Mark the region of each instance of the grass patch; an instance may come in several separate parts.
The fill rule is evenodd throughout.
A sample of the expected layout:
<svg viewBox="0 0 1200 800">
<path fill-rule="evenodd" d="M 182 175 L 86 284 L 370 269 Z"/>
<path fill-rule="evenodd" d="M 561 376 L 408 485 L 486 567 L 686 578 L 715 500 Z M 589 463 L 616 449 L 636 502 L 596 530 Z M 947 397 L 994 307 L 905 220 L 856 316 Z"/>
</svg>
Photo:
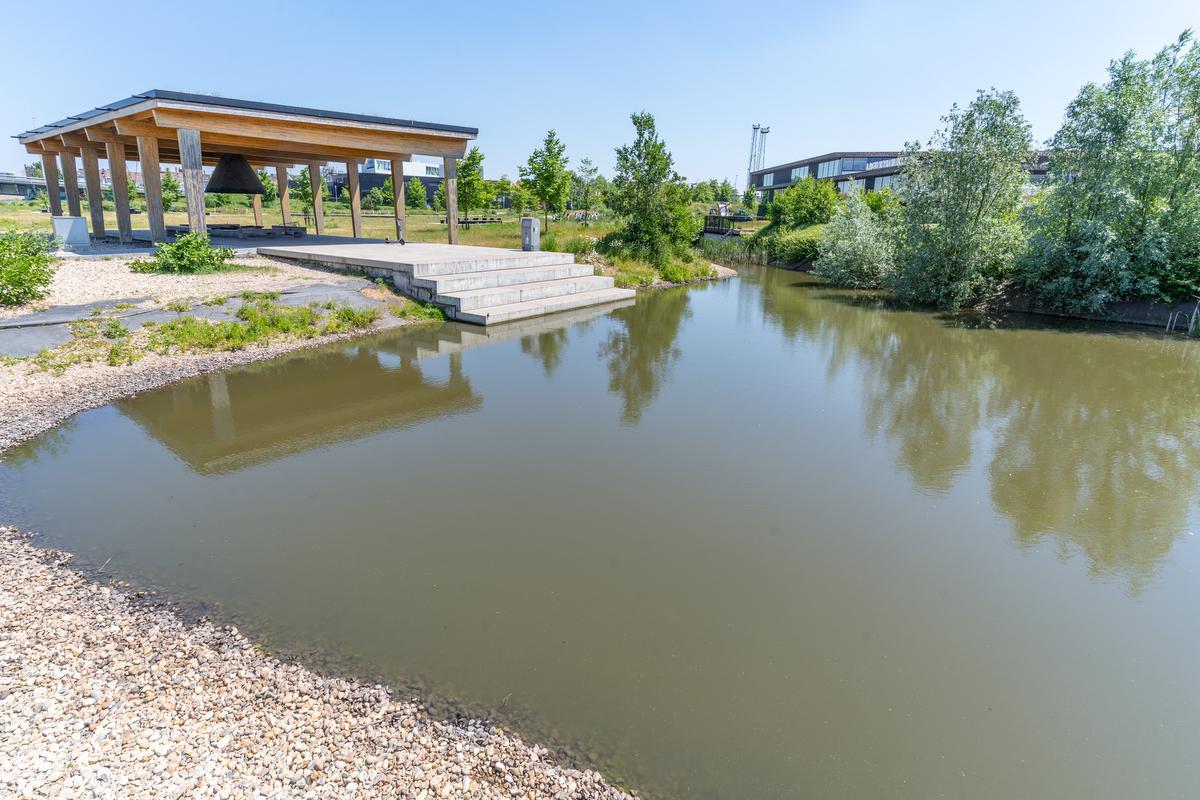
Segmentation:
<svg viewBox="0 0 1200 800">
<path fill-rule="evenodd" d="M 655 282 L 658 276 L 657 271 L 649 263 L 622 257 L 617 257 L 610 260 L 615 286 L 622 288 L 635 288 L 649 286 Z"/>
<path fill-rule="evenodd" d="M 236 320 L 211 322 L 187 316 L 155 326 L 149 333 L 147 347 L 157 353 L 234 351 L 275 339 L 292 337 L 309 338 L 322 334 L 341 333 L 368 327 L 380 316 L 377 309 L 355 309 L 348 306 L 338 306 L 323 319 L 318 310 L 310 306 L 291 307 L 278 305 L 266 299 L 244 304 L 238 311 Z"/>
<path fill-rule="evenodd" d="M 274 301 L 279 299 L 280 295 L 280 291 L 257 291 L 247 290 L 240 293 L 239 297 L 243 300 L 249 302 L 264 300 L 269 300 Z"/>
<path fill-rule="evenodd" d="M 434 304 L 425 301 L 413 300 L 407 300 L 402 303 L 389 303 L 388 308 L 391 314 L 397 318 L 417 322 L 443 322 L 446 318 L 442 309 Z"/>
<path fill-rule="evenodd" d="M 690 262 L 680 261 L 672 261 L 660 268 L 659 273 L 664 281 L 671 283 L 683 284 L 702 279 L 709 279 L 715 276 L 715 271 L 707 261 L 694 260 Z"/>
<path fill-rule="evenodd" d="M 175 300 L 169 302 L 165 305 L 165 309 L 171 311 L 182 313 L 188 311 L 191 307 L 188 302 L 181 300 Z"/>
<path fill-rule="evenodd" d="M 135 304 L 127 302 L 118 302 L 114 307 L 115 310 L 120 311 L 128 310 L 134 308 Z"/>
<path fill-rule="evenodd" d="M 108 339 L 121 339 L 126 337 L 130 331 L 117 319 L 110 319 L 102 330 L 102 335 Z"/>
<path fill-rule="evenodd" d="M 224 305 L 229 300 L 228 296 L 222 295 L 218 295 L 203 301 L 203 305 L 211 307 L 220 306 Z"/>
</svg>

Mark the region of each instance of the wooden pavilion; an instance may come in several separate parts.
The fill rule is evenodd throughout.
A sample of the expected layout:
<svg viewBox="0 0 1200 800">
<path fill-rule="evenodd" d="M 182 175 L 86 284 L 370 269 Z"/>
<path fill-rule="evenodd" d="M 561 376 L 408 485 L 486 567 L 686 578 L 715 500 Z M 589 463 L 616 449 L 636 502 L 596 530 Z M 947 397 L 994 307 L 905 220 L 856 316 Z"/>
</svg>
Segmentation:
<svg viewBox="0 0 1200 800">
<path fill-rule="evenodd" d="M 59 166 L 65 183 L 69 216 L 81 216 L 76 159 L 82 160 L 93 238 L 105 238 L 99 160 L 107 159 L 114 188 L 127 184 L 126 161 L 139 161 L 144 182 L 150 237 L 155 242 L 167 240 L 161 186 L 161 163 L 181 165 L 190 231 L 206 231 L 204 193 L 207 180 L 203 167 L 216 165 L 222 155 L 242 155 L 252 167 L 276 169 L 283 224 L 291 224 L 287 170 L 296 164 L 308 166 L 310 175 L 319 174 L 322 165 L 332 162 L 346 164 L 353 236 L 363 236 L 358 166 L 367 158 L 391 160 L 397 238 L 404 238 L 405 209 L 403 163 L 415 155 L 442 156 L 449 243 L 458 244 L 456 183 L 457 162 L 478 132 L 475 128 L 379 117 L 153 89 L 17 135 L 29 153 L 41 155 L 52 214 L 62 216 L 62 204 L 58 194 Z M 113 190 L 119 240 L 127 243 L 133 240 L 128 194 Z M 324 233 L 321 192 L 312 194 L 316 233 Z M 255 224 L 263 225 L 261 197 L 253 195 Z"/>
</svg>

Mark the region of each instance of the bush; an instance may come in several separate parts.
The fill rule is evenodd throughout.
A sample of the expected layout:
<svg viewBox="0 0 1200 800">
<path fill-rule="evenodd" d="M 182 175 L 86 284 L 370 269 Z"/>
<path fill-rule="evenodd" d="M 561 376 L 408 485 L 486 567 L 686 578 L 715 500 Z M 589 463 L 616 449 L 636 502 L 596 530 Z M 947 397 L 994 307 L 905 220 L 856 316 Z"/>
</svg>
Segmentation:
<svg viewBox="0 0 1200 800">
<path fill-rule="evenodd" d="M 794 228 L 829 222 L 839 202 L 838 193 L 831 180 L 819 180 L 809 176 L 778 194 L 768 208 L 768 215 L 774 225 L 785 228 Z"/>
<path fill-rule="evenodd" d="M 820 254 L 813 267 L 813 272 L 835 284 L 857 288 L 882 288 L 890 285 L 895 273 L 895 251 L 894 240 L 880 216 L 875 213 L 861 193 L 853 193 L 838 210 L 820 240 Z"/>
<path fill-rule="evenodd" d="M 661 267 L 658 271 L 663 280 L 670 283 L 683 284 L 703 278 L 709 278 L 713 276 L 714 271 L 708 263 L 703 262 L 673 261 Z"/>
<path fill-rule="evenodd" d="M 53 260 L 54 237 L 43 234 L 21 231 L 0 232 L 0 305 L 18 305 L 44 297 L 54 274 Z"/>
<path fill-rule="evenodd" d="M 192 232 L 179 237 L 174 242 L 158 244 L 153 260 L 135 260 L 128 265 L 133 271 L 145 273 L 194 274 L 205 274 L 235 268 L 226 262 L 234 256 L 231 248 L 211 246 L 208 235 Z"/>
<path fill-rule="evenodd" d="M 820 241 L 825 225 L 814 225 L 796 230 L 786 230 L 771 226 L 766 227 L 753 237 L 749 244 L 751 251 L 764 254 L 767 262 L 796 266 L 811 263 L 820 256 Z"/>
<path fill-rule="evenodd" d="M 594 251 L 596 240 L 590 237 L 584 236 L 573 236 L 562 242 L 562 251 L 572 253 L 578 258 L 586 257 Z"/>
</svg>

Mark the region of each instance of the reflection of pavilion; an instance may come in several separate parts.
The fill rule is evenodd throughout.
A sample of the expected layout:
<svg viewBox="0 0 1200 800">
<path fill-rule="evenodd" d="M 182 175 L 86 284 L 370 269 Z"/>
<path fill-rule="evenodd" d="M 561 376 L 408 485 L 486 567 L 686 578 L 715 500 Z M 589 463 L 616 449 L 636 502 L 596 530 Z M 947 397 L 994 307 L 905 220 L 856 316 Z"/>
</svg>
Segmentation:
<svg viewBox="0 0 1200 800">
<path fill-rule="evenodd" d="M 117 408 L 201 474 L 219 474 L 373 434 L 386 429 L 403 428 L 452 415 L 474 412 L 483 402 L 462 372 L 461 351 L 473 347 L 535 335 L 591 319 L 633 302 L 629 301 L 482 329 L 453 323 L 365 339 L 349 344 L 294 353 L 281 358 L 175 384 L 137 398 L 118 401 Z M 422 368 L 422 360 L 448 356 L 448 371 L 441 377 L 432 377 L 434 369 Z"/>
</svg>

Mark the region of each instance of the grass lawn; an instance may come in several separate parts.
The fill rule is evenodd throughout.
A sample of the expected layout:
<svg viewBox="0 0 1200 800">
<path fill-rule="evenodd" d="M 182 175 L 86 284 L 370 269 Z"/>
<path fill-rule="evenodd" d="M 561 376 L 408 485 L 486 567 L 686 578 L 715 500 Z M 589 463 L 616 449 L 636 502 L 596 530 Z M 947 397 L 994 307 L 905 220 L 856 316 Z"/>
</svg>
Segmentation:
<svg viewBox="0 0 1200 800">
<path fill-rule="evenodd" d="M 501 212 L 504 222 L 459 228 L 461 244 L 514 248 L 520 248 L 520 228 L 519 217 L 509 212 Z M 407 216 L 407 240 L 419 242 L 446 242 L 446 226 L 440 222 L 445 215 L 433 212 L 414 212 L 410 210 Z M 0 207 L 0 226 L 51 230 L 50 214 L 24 204 L 2 203 Z M 570 237 L 583 234 L 598 238 L 613 229 L 612 221 L 600 220 L 584 226 L 574 221 L 551 221 L 548 230 L 542 229 L 543 238 L 549 231 L 560 243 Z M 391 215 L 369 216 L 381 212 L 363 212 L 363 235 L 368 238 L 395 238 L 395 227 Z M 253 224 L 253 211 L 243 207 L 208 209 L 207 220 L 212 223 Z M 326 203 L 325 232 L 330 235 L 351 236 L 351 222 L 349 213 Z M 280 208 L 264 208 L 264 224 L 269 225 L 282 223 Z M 187 224 L 186 211 L 171 211 L 164 215 L 166 224 Z M 131 218 L 134 230 L 149 228 L 145 214 L 134 213 Z M 105 211 L 106 230 L 112 232 L 117 230 L 115 211 Z M 292 222 L 305 225 L 305 216 L 293 209 Z M 316 233 L 310 214 L 306 225 L 310 233 Z"/>
</svg>

